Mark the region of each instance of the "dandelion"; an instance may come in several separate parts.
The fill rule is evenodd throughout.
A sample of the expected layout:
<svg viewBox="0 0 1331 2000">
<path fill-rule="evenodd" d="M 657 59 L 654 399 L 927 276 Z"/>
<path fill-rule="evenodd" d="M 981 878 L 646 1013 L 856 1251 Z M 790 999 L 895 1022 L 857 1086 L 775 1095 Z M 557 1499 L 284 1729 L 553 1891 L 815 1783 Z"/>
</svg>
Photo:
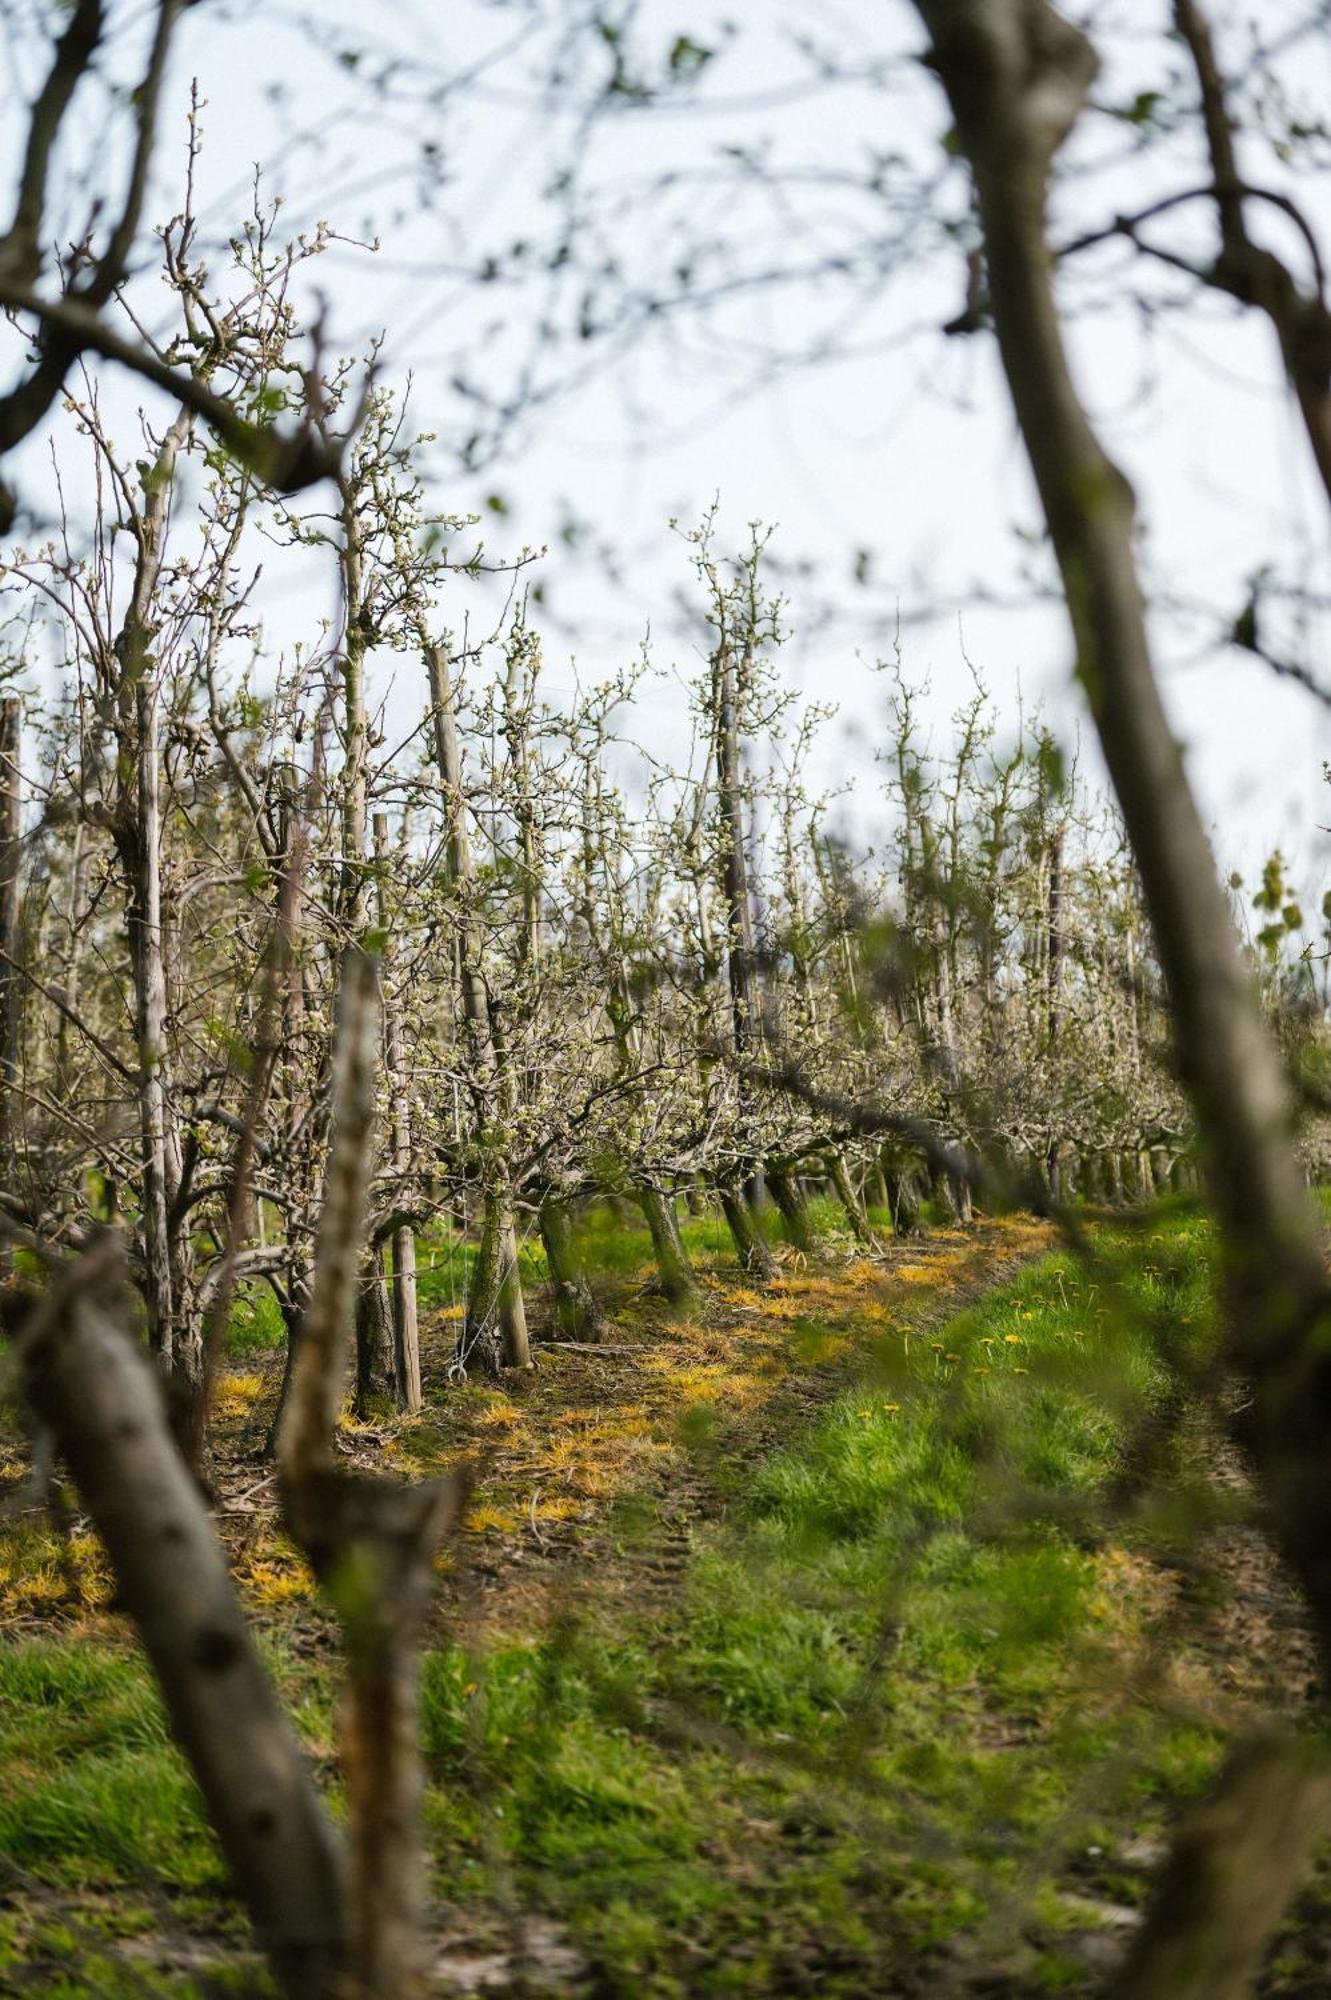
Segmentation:
<svg viewBox="0 0 1331 2000">
<path fill-rule="evenodd" d="M 1016 1333 L 1010 1333 L 1004 1336 L 1005 1345 L 1024 1344 L 1024 1337 Z"/>
</svg>

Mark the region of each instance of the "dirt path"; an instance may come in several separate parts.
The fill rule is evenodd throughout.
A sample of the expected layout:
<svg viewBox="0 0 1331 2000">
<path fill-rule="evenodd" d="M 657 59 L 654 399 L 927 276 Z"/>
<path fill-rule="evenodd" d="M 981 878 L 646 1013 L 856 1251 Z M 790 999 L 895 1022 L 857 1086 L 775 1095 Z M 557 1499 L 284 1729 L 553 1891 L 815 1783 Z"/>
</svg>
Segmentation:
<svg viewBox="0 0 1331 2000">
<path fill-rule="evenodd" d="M 695 1525 L 724 1511 L 748 1467 L 794 1435 L 865 1363 L 876 1344 L 919 1339 L 1050 1245 L 1048 1226 L 1015 1216 L 884 1247 L 878 1255 L 784 1260 L 778 1282 L 759 1293 L 722 1269 L 702 1270 L 703 1308 L 694 1320 L 675 1320 L 641 1277 L 609 1289 L 607 1340 L 595 1348 L 572 1348 L 538 1341 L 533 1373 L 456 1387 L 446 1380 L 457 1330 L 452 1314 L 432 1315 L 423 1332 L 424 1410 L 419 1418 L 344 1425 L 339 1442 L 350 1459 L 420 1479 L 461 1463 L 471 1471 L 474 1492 L 463 1535 L 443 1559 L 434 1633 L 482 1645 L 501 1637 L 535 1636 L 577 1602 L 631 1601 L 644 1614 L 680 1575 Z M 242 1589 L 259 1617 L 322 1646 L 329 1635 L 302 1564 L 277 1527 L 272 1482 L 261 1452 L 278 1380 L 276 1359 L 230 1372 L 222 1382 L 217 1443 L 219 1518 Z"/>
<path fill-rule="evenodd" d="M 1011 1218 L 885 1247 L 881 1255 L 785 1261 L 778 1283 L 759 1294 L 720 1269 L 703 1272 L 704 1308 L 693 1321 L 675 1321 L 639 1278 L 611 1288 L 609 1337 L 597 1349 L 542 1345 L 531 1376 L 455 1387 L 445 1381 L 456 1329 L 448 1314 L 434 1315 L 425 1332 L 426 1411 L 417 1419 L 345 1424 L 339 1442 L 349 1458 L 422 1477 L 464 1461 L 474 1469 L 473 1499 L 464 1532 L 443 1561 L 432 1640 L 475 1648 L 538 1638 L 572 1617 L 630 1618 L 646 1642 L 669 1624 L 700 1528 L 724 1518 L 761 1460 L 793 1441 L 880 1351 L 893 1360 L 1020 1269 L 1054 1240 L 1047 1226 Z M 1258 1528 L 1241 1518 L 1216 1529 L 1189 1575 L 1159 1567 L 1147 1581 L 1158 1605 L 1142 1662 L 1143 1699 L 1168 1701 L 1236 1728 L 1260 1714 L 1297 1715 L 1312 1680 L 1312 1657 L 1298 1600 Z M 219 1522 L 253 1612 L 297 1654 L 325 1653 L 336 1641 L 300 1561 L 279 1531 L 262 1443 L 277 1386 L 275 1357 L 226 1375 L 219 1420 Z M 1139 1899 L 1124 1884 L 1144 1885 L 1159 1859 L 1158 1844 L 1143 1840 L 1073 1856 L 1064 1880 L 1062 1945 L 1085 1969 L 1076 1991 L 1093 1991 L 1139 1921 Z M 578 1988 L 578 1964 L 558 1926 L 514 1912 L 510 1936 L 455 1928 L 436 1941 L 439 1991 L 462 1993 Z M 118 1632 L 93 1555 L 81 1554 L 60 1570 L 65 1596 L 31 1602 L 22 1621 L 29 1631 Z M 978 1937 L 950 1964 L 938 1962 L 933 1990 L 1016 1999 L 1026 1994 L 1020 1955 L 1004 1945 L 990 1962 Z M 1331 1989 L 1331 1951 L 1322 1943 L 1326 1906 L 1314 1898 L 1296 1942 L 1296 1976 L 1274 1967 L 1263 1994 L 1301 2000 Z M 156 1973 L 183 1973 L 184 1935 L 127 1945 Z M 1222 1446 L 1226 1480 L 1242 1500 L 1242 1471 Z M 218 1964 L 241 1964 L 228 1944 Z"/>
<path fill-rule="evenodd" d="M 874 1257 L 785 1258 L 778 1283 L 759 1294 L 721 1269 L 701 1271 L 705 1306 L 693 1321 L 673 1320 L 641 1278 L 608 1288 L 609 1330 L 605 1345 L 591 1350 L 540 1344 L 532 1375 L 457 1387 L 446 1380 L 457 1328 L 450 1314 L 435 1314 L 424 1329 L 426 1409 L 418 1419 L 345 1424 L 339 1442 L 349 1458 L 421 1478 L 461 1461 L 474 1467 L 474 1495 L 465 1530 L 443 1563 L 431 1639 L 476 1648 L 538 1637 L 564 1619 L 629 1614 L 646 1640 L 675 1604 L 699 1525 L 720 1518 L 744 1486 L 746 1471 L 795 1436 L 864 1366 L 880 1343 L 897 1355 L 903 1342 L 925 1340 L 955 1313 L 1009 1279 L 1053 1240 L 1047 1227 L 1015 1217 L 885 1247 Z M 276 1520 L 273 1479 L 262 1451 L 280 1376 L 274 1355 L 229 1370 L 221 1383 L 216 1442 L 218 1520 L 251 1611 L 296 1656 L 330 1655 L 336 1632 Z M 558 1925 L 516 1910 L 499 1930 L 448 1911 L 434 1943 L 433 1978 L 440 1994 L 580 1990 L 581 1961 Z M 164 1909 L 161 1926 L 114 1949 L 146 1977 L 233 1981 L 258 1963 L 235 1943 L 181 1929 Z M 30 1606 L 28 1631 L 121 1636 L 95 1557 L 64 1567 L 68 1593 Z M 77 1900 L 30 1883 L 16 1888 L 20 1901 L 80 1931 L 87 1919 Z"/>
<path fill-rule="evenodd" d="M 474 1640 L 533 1633 L 568 1613 L 571 1601 L 632 1602 L 640 1619 L 675 1588 L 697 1524 L 724 1513 L 751 1467 L 795 1435 L 871 1358 L 877 1344 L 897 1354 L 904 1341 L 923 1339 L 965 1305 L 1006 1280 L 1053 1239 L 1044 1225 L 1007 1218 L 884 1248 L 880 1256 L 785 1262 L 779 1282 L 760 1293 L 721 1274 L 704 1274 L 704 1309 L 695 1321 L 674 1321 L 641 1289 L 619 1301 L 619 1322 L 601 1351 L 539 1346 L 537 1370 L 529 1378 L 443 1400 L 440 1418 L 398 1435 L 393 1455 L 414 1468 L 464 1457 L 477 1465 L 477 1498 L 440 1590 L 440 1620 L 463 1623 Z"/>
</svg>

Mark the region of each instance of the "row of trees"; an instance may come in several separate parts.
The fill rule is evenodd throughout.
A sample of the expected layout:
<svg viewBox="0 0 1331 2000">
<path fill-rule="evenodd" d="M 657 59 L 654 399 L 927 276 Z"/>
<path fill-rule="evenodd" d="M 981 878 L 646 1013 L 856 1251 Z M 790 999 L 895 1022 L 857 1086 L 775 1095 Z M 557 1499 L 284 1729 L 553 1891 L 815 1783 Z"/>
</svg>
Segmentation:
<svg viewBox="0 0 1331 2000">
<path fill-rule="evenodd" d="M 764 536 L 724 560 L 712 517 L 681 539 L 694 576 L 698 645 L 678 684 L 693 748 L 677 765 L 621 734 L 653 657 L 561 700 L 547 694 L 525 591 L 530 554 L 497 564 L 468 540 L 471 524 L 429 515 L 403 402 L 348 364 L 318 386 L 324 424 L 350 426 L 335 505 L 319 511 L 281 499 L 206 434 L 189 408 L 120 447 L 91 389 L 69 400 L 88 459 L 64 474 L 96 493 L 95 533 L 11 551 L 6 765 L 11 829 L 6 887 L 4 1208 L 44 1243 L 79 1245 L 113 1219 L 126 1229 L 152 1345 L 200 1427 L 236 1286 L 269 1285 L 293 1333 L 308 1310 L 327 1144 L 333 1018 L 343 953 L 369 947 L 383 962 L 381 1084 L 361 1322 L 360 1383 L 420 1404 L 415 1239 L 447 1215 L 478 1238 L 456 1367 L 528 1364 L 531 1349 L 516 1253 L 518 1233 L 539 1226 L 565 1337 L 596 1338 L 600 1316 L 577 1264 L 571 1207 L 609 1193 L 643 1211 L 667 1296 L 686 1309 L 697 1291 L 675 1219 L 680 1196 L 719 1201 L 745 1270 L 768 1278 L 772 1257 L 752 1208 L 770 1195 L 797 1247 L 811 1247 L 804 1187 L 825 1180 L 865 1244 L 870 1204 L 912 1228 L 926 1187 L 970 1213 L 963 1154 L 982 1154 L 1047 1191 L 1130 1196 L 1151 1189 L 1187 1144 L 1187 1116 L 1164 1064 L 1158 983 L 1131 865 L 1114 817 L 1035 722 L 1003 740 L 979 680 L 944 745 L 930 742 L 900 656 L 883 667 L 882 838 L 875 856 L 851 854 L 813 777 L 822 711 L 799 703 L 781 675 L 784 606 L 766 581 Z M 260 422 L 281 416 L 294 373 L 291 271 L 318 243 L 276 244 L 269 214 L 244 231 L 222 296 L 192 258 L 188 217 L 164 231 L 165 275 L 179 302 L 182 352 Z M 254 608 L 263 556 L 276 541 L 287 570 L 338 575 L 339 616 L 279 648 Z M 502 600 L 480 638 L 456 608 L 484 584 Z M 956 1161 L 915 1143 L 926 1126 Z M 881 1130 L 851 1109 L 884 1106 Z"/>
</svg>

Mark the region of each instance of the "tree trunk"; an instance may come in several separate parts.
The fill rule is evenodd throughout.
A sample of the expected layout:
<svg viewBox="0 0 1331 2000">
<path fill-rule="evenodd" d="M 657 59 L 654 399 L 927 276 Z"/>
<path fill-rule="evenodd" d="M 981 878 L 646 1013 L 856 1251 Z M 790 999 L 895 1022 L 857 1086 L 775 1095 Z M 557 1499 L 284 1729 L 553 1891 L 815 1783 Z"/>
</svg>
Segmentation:
<svg viewBox="0 0 1331 2000">
<path fill-rule="evenodd" d="M 416 1235 L 413 1226 L 404 1225 L 394 1231 L 391 1239 L 392 1269 L 393 1373 L 396 1396 L 402 1407 L 410 1413 L 418 1412 L 422 1406 L 422 1392 L 419 1338 Z"/>
<path fill-rule="evenodd" d="M 973 1220 L 973 1199 L 970 1181 L 965 1175 L 957 1174 L 948 1177 L 951 1204 L 957 1220 L 962 1226 L 969 1226 Z"/>
<path fill-rule="evenodd" d="M 1056 1202 L 1062 1198 L 1064 1182 L 1064 1171 L 1062 1147 L 1059 1139 L 1053 1138 L 1047 1145 L 1044 1165 L 1046 1180 L 1050 1197 Z"/>
<path fill-rule="evenodd" d="M 152 604 L 164 551 L 169 505 L 179 454 L 188 439 L 193 418 L 183 409 L 161 440 L 145 488 L 145 504 L 135 520 L 136 551 L 133 584 L 123 621 L 103 670 L 116 689 L 117 794 L 112 826 L 124 879 L 126 925 L 134 994 L 141 1185 L 139 1189 L 143 1287 L 150 1343 L 168 1379 L 179 1374 L 188 1390 L 196 1383 L 202 1353 L 190 1351 L 182 1333 L 188 1233 L 173 1229 L 172 1212 L 179 1185 L 181 1158 L 169 1086 L 167 1034 L 168 1004 L 162 904 L 162 836 L 158 731 L 159 694 L 153 652 Z"/>
<path fill-rule="evenodd" d="M 135 985 L 139 1076 L 138 1095 L 142 1176 L 142 1219 L 144 1282 L 149 1340 L 168 1374 L 190 1374 L 189 1356 L 177 1352 L 177 1309 L 170 1209 L 173 1192 L 168 1125 L 166 1024 L 167 996 L 162 930 L 161 867 L 157 693 L 142 677 L 136 689 L 138 729 L 137 823 L 133 831 L 134 866 L 128 921 Z"/>
<path fill-rule="evenodd" d="M 420 1411 L 422 1400 L 418 1318 L 416 1237 L 414 1227 L 406 1222 L 392 1231 L 392 1309 L 395 1387 L 400 1404 L 411 1414 Z M 387 992 L 384 1005 L 384 1061 L 389 1100 L 389 1139 L 397 1181 L 396 1199 L 406 1200 L 412 1163 L 411 1108 L 397 996 Z M 373 830 L 378 880 L 377 896 L 379 924 L 387 940 L 389 916 L 386 879 L 388 856 L 386 815 L 375 813 Z"/>
<path fill-rule="evenodd" d="M 548 1265 L 556 1326 L 563 1338 L 593 1342 L 603 1338 L 605 1322 L 587 1281 L 577 1251 L 570 1212 L 567 1204 L 555 1194 L 547 1194 L 539 1208 L 539 1225 Z"/>
<path fill-rule="evenodd" d="M 813 1254 L 816 1248 L 815 1236 L 806 1198 L 797 1176 L 784 1166 L 770 1162 L 767 1166 L 767 1185 L 780 1213 L 786 1237 L 793 1247 L 805 1254 Z"/>
<path fill-rule="evenodd" d="M 889 1207 L 893 1218 L 894 1233 L 899 1237 L 915 1234 L 919 1228 L 920 1205 L 913 1175 L 909 1171 L 885 1167 L 884 1172 Z"/>
<path fill-rule="evenodd" d="M 346 1782 L 349 1859 L 344 1994 L 359 2000 L 422 2000 L 427 1990 L 423 1925 L 426 1881 L 420 1817 L 424 1786 L 417 1716 L 417 1648 L 438 1540 L 460 1515 L 463 1490 L 452 1479 L 413 1487 L 341 1468 L 333 1456 L 333 1439 L 344 1388 L 345 1352 L 359 1277 L 373 1131 L 376 1058 L 382 1039 L 375 967 L 363 954 L 353 951 L 343 963 L 334 1058 L 331 1137 L 314 1266 L 314 1287 L 293 1361 L 290 1396 L 278 1439 L 283 1521 L 309 1561 L 340 1622 L 345 1647 L 348 1683 L 338 1735 Z"/>
<path fill-rule="evenodd" d="M 1148 1913 L 1105 2000 L 1246 2000 L 1253 1992 L 1269 1936 L 1285 1910 L 1292 1884 L 1304 1869 L 1331 1810 L 1331 1776 L 1324 1751 L 1312 1742 L 1274 1737 L 1246 1743 L 1232 1756 L 1212 1797 L 1188 1816 L 1177 1836 Z"/>
<path fill-rule="evenodd" d="M 701 1295 L 679 1229 L 674 1200 L 655 1188 L 642 1188 L 636 1197 L 648 1224 L 658 1270 L 661 1293 L 677 1311 L 686 1313 L 695 1310 L 701 1302 Z"/>
<path fill-rule="evenodd" d="M 380 1257 L 373 1256 L 361 1276 L 355 1303 L 356 1384 L 355 1396 L 357 1413 L 364 1418 L 374 1397 L 393 1394 L 395 1384 L 392 1319 L 388 1290 Z"/>
<path fill-rule="evenodd" d="M 746 1274 L 760 1284 L 770 1283 L 777 1277 L 777 1265 L 760 1224 L 741 1193 L 732 1188 L 723 1186 L 719 1191 L 723 1211 L 739 1263 Z"/>
<path fill-rule="evenodd" d="M 530 1368 L 532 1364 L 519 1260 L 519 1246 L 511 1201 L 504 1190 L 503 1218 L 500 1233 L 499 1296 L 499 1320 L 503 1366 L 522 1369 Z"/>
<path fill-rule="evenodd" d="M 454 1366 L 464 1374 L 477 1365 L 490 1374 L 496 1374 L 500 1365 L 499 1302 L 501 1274 L 501 1244 L 502 1222 L 500 1200 L 494 1189 L 484 1191 L 479 1231 L 463 1320 L 458 1339 Z"/>
<path fill-rule="evenodd" d="M 1045 210 L 1052 160 L 1081 115 L 1098 67 L 1090 41 L 1042 0 L 917 0 L 933 42 L 931 57 L 948 93 L 961 149 L 970 159 L 985 250 L 989 301 L 1004 368 L 1058 563 L 1076 643 L 1078 667 L 1136 861 L 1169 994 L 1175 1051 L 1206 1152 L 1228 1295 L 1230 1355 L 1250 1390 L 1243 1431 L 1277 1535 L 1304 1589 L 1325 1672 L 1331 1664 L 1331 1486 L 1326 1445 L 1331 1426 L 1331 1381 L 1326 1358 L 1331 1306 L 1319 1217 L 1308 1200 L 1292 1138 L 1292 1111 L 1281 1059 L 1267 1030 L 1156 679 L 1137 567 L 1134 496 L 1089 422 L 1073 381 L 1056 302 Z M 1243 1878 L 1212 1901 L 1214 1924 L 1237 1962 L 1256 1959 L 1250 1938 L 1272 1922 L 1292 1891 L 1302 1857 L 1296 1844 L 1267 1842 L 1259 1913 L 1240 1900 Z M 1196 44 L 1201 33 L 1196 8 L 1177 0 L 1175 15 Z"/>
<path fill-rule="evenodd" d="M 206 1505 L 173 1440 L 157 1383 L 127 1328 L 134 1314 L 104 1246 L 72 1271 L 55 1279 L 36 1305 L 18 1340 L 33 1406 L 51 1426 L 114 1570 L 121 1602 L 132 1617 L 165 1699 L 172 1729 L 194 1772 L 232 1875 L 283 1991 L 294 2000 L 342 2000 L 346 1934 L 343 1867 L 336 1836 L 320 1806 L 304 1756 L 258 1658 Z"/>
<path fill-rule="evenodd" d="M 871 1249 L 876 1247 L 876 1241 L 863 1202 L 850 1177 L 843 1154 L 836 1148 L 827 1155 L 830 1176 L 833 1186 L 850 1223 L 853 1235 L 861 1246 Z"/>
<path fill-rule="evenodd" d="M 20 1120 L 19 1103 L 22 995 L 20 976 L 21 742 L 22 706 L 18 698 L 6 697 L 0 701 L 0 993 L 0 1189 L 16 1194 Z M 11 1257 L 8 1246 L 0 1246 L 0 1271 L 10 1268 Z"/>
<path fill-rule="evenodd" d="M 459 960 L 464 1020 L 477 1113 L 478 1137 L 489 1144 L 491 1153 L 481 1241 L 464 1328 L 464 1354 L 474 1339 L 487 1340 L 491 1329 L 500 1328 L 500 1350 L 507 1365 L 528 1368 L 530 1356 L 506 1161 L 503 1157 L 498 1121 L 512 1108 L 512 1087 L 501 1043 L 497 1043 L 482 962 L 482 943 L 472 903 L 475 868 L 467 829 L 461 755 L 448 661 L 444 646 L 430 642 L 426 648 L 436 754 L 440 775 L 451 876 L 460 894 Z"/>
<path fill-rule="evenodd" d="M 464 1370 L 475 1361 L 491 1373 L 503 1366 L 527 1369 L 532 1365 L 518 1262 L 518 1247 L 511 1202 L 505 1183 L 497 1183 L 485 1189 L 481 1227 L 456 1358 Z"/>
</svg>

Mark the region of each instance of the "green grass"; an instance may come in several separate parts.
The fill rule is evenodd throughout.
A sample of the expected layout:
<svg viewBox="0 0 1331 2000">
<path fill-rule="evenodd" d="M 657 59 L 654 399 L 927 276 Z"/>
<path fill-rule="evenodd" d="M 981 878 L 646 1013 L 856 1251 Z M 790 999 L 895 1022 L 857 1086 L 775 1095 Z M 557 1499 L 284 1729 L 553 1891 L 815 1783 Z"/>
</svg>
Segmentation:
<svg viewBox="0 0 1331 2000">
<path fill-rule="evenodd" d="M 126 2000 L 142 1994 L 175 2000 L 275 1994 L 255 1959 L 247 1925 L 231 1899 L 224 1865 L 186 1765 L 172 1744 L 155 1683 L 142 1655 L 128 1644 L 42 1639 L 0 1644 L 0 1890 L 0 1991 L 55 1993 L 71 2000 Z M 314 1754 L 328 1753 L 333 1697 L 329 1673 L 265 1637 L 261 1648 L 294 1722 Z M 125 1953 L 114 1942 L 139 1938 L 167 1946 L 198 1938 L 217 1942 L 219 1958 L 202 1985 L 193 1975 L 153 1969 L 152 1955 Z"/>
<path fill-rule="evenodd" d="M 1171 1354 L 1207 1339 L 1210 1320 L 1209 1248 L 1201 1225 L 1180 1215 L 1145 1239 L 1106 1244 L 1114 1268 L 1087 1275 L 1070 1257 L 1049 1258 L 911 1353 L 889 1339 L 865 1379 L 763 1467 L 729 1521 L 700 1539 L 683 1600 L 657 1627 L 588 1625 L 550 1645 L 510 1646 L 481 1663 L 447 1651 L 427 1662 L 425 1692 L 432 1816 L 451 1888 L 486 1901 L 499 1878 L 570 1926 L 605 1993 L 883 1993 L 944 1942 L 993 1918 L 1020 1959 L 1020 1930 L 1067 1858 L 1157 1825 L 1165 1808 L 1205 1784 L 1220 1750 L 1219 1731 L 1154 1712 L 1134 1699 L 1115 1664 L 1142 1607 L 1117 1575 L 1111 1542 L 1154 1546 L 1172 1515 L 1135 1495 L 1131 1524 L 1107 1521 L 1106 1498 L 1124 1472 L 1138 1426 L 1168 1403 Z M 1077 1978 L 1049 1920 L 1047 1940 L 1025 1954 L 1032 1993 Z"/>
<path fill-rule="evenodd" d="M 645 1222 L 629 1202 L 619 1206 L 602 1201 L 579 1210 L 576 1223 L 576 1243 L 588 1278 L 629 1280 L 650 1274 L 654 1267 L 650 1237 Z M 462 1308 L 468 1293 L 477 1248 L 473 1240 L 446 1226 L 422 1233 L 418 1241 L 418 1300 L 423 1313 Z M 228 1351 L 234 1360 L 280 1348 L 286 1336 L 276 1300 L 268 1286 L 258 1283 L 239 1288 L 229 1324 Z M 735 1267 L 733 1244 L 719 1207 L 709 1205 L 701 1214 L 692 1214 L 681 1200 L 679 1213 L 681 1235 L 690 1259 L 702 1269 Z M 538 1289 L 548 1284 L 548 1267 L 534 1215 L 522 1214 L 519 1229 L 519 1268 L 524 1290 Z M 849 1238 L 848 1224 L 837 1200 L 818 1196 L 808 1203 L 815 1233 L 832 1246 Z M 768 1202 L 757 1221 L 772 1244 L 782 1241 L 782 1221 L 774 1205 Z M 884 1233 L 891 1236 L 891 1217 L 879 1217 Z"/>
<path fill-rule="evenodd" d="M 1063 1936 L 1056 1892 L 1080 1856 L 1078 1884 L 1131 1894 L 1114 1854 L 1207 1782 L 1221 1749 L 1219 1729 L 1151 1707 L 1126 1675 L 1136 1632 L 1154 1616 L 1148 1565 L 1221 1505 L 1183 1444 L 1161 1479 L 1141 1448 L 1171 1404 L 1177 1370 L 1211 1338 L 1212 1251 L 1204 1224 L 1185 1210 L 1097 1235 L 1098 1269 L 1055 1254 L 922 1341 L 888 1330 L 855 1383 L 749 1477 L 721 1520 L 700 1534 L 680 1593 L 474 1657 L 457 1646 L 427 1656 L 421 1691 L 437 1892 L 484 1930 L 515 1905 L 553 1916 L 585 1957 L 595 1992 L 663 2000 L 695 1994 L 895 1993 L 904 1969 L 927 1985 L 934 1954 L 959 1939 L 1011 1967 L 1011 1994 L 1091 1990 Z M 119 1887 L 127 1909 L 141 1909 L 147 1881 L 222 1923 L 219 1865 L 141 1665 L 132 1654 L 37 1641 L 0 1649 L 0 1848 L 25 1878 L 56 1888 Z M 323 1746 L 330 1732 L 328 1670 L 277 1652 L 273 1660 L 309 1741 Z M 628 1272 L 646 1244 L 606 1210 L 583 1224 L 592 1268 Z M 694 1254 L 726 1254 L 708 1217 L 684 1223 Z M 0 1972 L 40 1949 L 0 1928 Z M 89 1976 L 69 1994 L 118 1992 Z"/>
<path fill-rule="evenodd" d="M 270 1352 L 282 1346 L 285 1340 L 285 1327 L 276 1297 L 266 1284 L 256 1283 L 238 1288 L 229 1319 L 227 1344 L 229 1354 L 238 1361 L 248 1355 Z"/>
</svg>

